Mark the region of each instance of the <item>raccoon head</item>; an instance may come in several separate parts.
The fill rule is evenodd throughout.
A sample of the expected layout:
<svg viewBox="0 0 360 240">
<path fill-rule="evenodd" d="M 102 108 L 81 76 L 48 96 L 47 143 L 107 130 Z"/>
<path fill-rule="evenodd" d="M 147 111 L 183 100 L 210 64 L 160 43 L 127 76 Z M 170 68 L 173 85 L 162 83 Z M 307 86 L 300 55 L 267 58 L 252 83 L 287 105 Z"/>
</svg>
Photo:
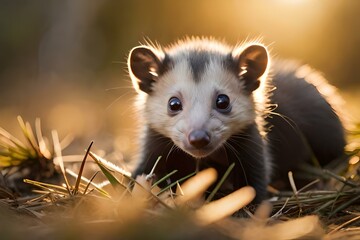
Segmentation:
<svg viewBox="0 0 360 240">
<path fill-rule="evenodd" d="M 268 63 L 268 52 L 262 44 L 252 44 L 232 49 L 217 42 L 200 40 L 191 42 L 181 43 L 166 50 L 160 50 L 147 46 L 139 46 L 131 50 L 128 61 L 128 66 L 134 87 L 138 92 L 147 94 L 143 113 L 148 126 L 172 140 L 176 146 L 196 158 L 204 158 L 220 147 L 233 135 L 239 133 L 254 121 L 256 116 L 252 92 L 259 87 L 260 79 L 266 71 Z"/>
</svg>

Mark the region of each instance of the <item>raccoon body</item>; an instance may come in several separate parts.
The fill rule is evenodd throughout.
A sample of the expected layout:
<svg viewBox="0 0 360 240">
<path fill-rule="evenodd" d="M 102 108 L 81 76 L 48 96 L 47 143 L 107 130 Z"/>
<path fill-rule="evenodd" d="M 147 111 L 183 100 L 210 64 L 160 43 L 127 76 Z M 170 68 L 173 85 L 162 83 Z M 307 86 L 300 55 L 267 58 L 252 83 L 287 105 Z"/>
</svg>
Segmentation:
<svg viewBox="0 0 360 240">
<path fill-rule="evenodd" d="M 159 156 L 163 157 L 155 169 L 155 176 L 159 179 L 175 169 L 179 171 L 168 180 L 173 182 L 196 171 L 213 166 L 221 177 L 233 162 L 236 166 L 220 190 L 219 195 L 225 195 L 245 185 L 249 185 L 255 188 L 257 195 L 255 203 L 266 198 L 267 186 L 272 179 L 279 179 L 285 176 L 289 170 L 294 170 L 300 162 L 309 161 L 314 155 L 322 165 L 342 155 L 345 143 L 344 130 L 341 121 L 326 98 L 319 91 L 320 87 L 329 86 L 324 80 L 319 87 L 312 82 L 319 75 L 310 69 L 293 64 L 271 63 L 266 47 L 258 42 L 251 42 L 232 47 L 214 40 L 204 39 L 189 39 L 177 43 L 167 48 L 148 46 L 138 46 L 129 53 L 128 66 L 133 85 L 139 94 L 137 106 L 143 120 L 140 135 L 140 152 L 137 167 L 133 175 L 146 174 L 150 172 Z"/>
</svg>

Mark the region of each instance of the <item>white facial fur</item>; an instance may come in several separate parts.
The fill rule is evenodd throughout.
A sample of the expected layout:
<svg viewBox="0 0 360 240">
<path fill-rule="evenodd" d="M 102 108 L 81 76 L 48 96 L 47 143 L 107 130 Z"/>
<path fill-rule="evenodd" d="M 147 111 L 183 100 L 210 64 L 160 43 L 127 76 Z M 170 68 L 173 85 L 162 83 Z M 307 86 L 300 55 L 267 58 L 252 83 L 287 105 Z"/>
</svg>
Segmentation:
<svg viewBox="0 0 360 240">
<path fill-rule="evenodd" d="M 173 68 L 160 77 L 154 85 L 152 93 L 148 96 L 145 104 L 144 115 L 146 121 L 151 128 L 168 137 L 181 149 L 195 157 L 200 158 L 207 156 L 223 145 L 226 140 L 232 135 L 238 133 L 247 126 L 255 121 L 255 109 L 252 95 L 245 93 L 243 83 L 231 72 L 223 67 L 221 61 L 215 58 L 210 59 L 206 68 L 198 81 L 195 81 L 189 64 L 186 58 L 179 58 L 175 63 Z M 195 148 L 188 142 L 188 134 L 194 130 L 206 130 L 210 135 L 211 142 L 205 147 L 200 149 Z M 229 113 L 221 113 L 216 110 L 215 105 L 216 97 L 220 94 L 225 94 L 229 97 L 232 108 Z M 183 110 L 174 116 L 168 115 L 168 102 L 171 97 L 177 97 L 182 101 Z"/>
</svg>

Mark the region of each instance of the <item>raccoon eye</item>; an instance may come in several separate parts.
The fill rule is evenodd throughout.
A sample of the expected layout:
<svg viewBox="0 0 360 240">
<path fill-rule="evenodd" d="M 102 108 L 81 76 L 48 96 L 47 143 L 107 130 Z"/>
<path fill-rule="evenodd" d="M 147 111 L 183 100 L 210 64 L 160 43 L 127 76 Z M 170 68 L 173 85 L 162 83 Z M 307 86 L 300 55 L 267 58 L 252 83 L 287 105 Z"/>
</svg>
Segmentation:
<svg viewBox="0 0 360 240">
<path fill-rule="evenodd" d="M 219 112 L 223 113 L 227 113 L 231 111 L 230 100 L 228 96 L 224 94 L 221 94 L 217 96 L 216 101 L 216 107 Z"/>
<path fill-rule="evenodd" d="M 175 97 L 171 97 L 168 103 L 168 109 L 169 113 L 174 114 L 175 114 L 181 111 L 182 109 L 182 104 L 179 98 Z"/>
</svg>

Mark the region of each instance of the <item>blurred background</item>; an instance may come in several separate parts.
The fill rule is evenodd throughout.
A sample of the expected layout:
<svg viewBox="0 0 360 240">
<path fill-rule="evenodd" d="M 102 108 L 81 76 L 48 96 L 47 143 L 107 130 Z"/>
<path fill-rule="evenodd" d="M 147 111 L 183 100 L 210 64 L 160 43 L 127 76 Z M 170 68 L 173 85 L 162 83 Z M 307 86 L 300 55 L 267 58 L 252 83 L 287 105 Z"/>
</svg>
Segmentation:
<svg viewBox="0 0 360 240">
<path fill-rule="evenodd" d="M 130 156 L 133 152 L 136 123 L 132 106 L 135 94 L 126 71 L 126 57 L 131 48 L 148 38 L 165 45 L 185 36 L 212 36 L 225 40 L 231 45 L 248 38 L 263 37 L 264 44 L 269 45 L 273 55 L 283 58 L 296 59 L 309 64 L 323 73 L 331 84 L 337 86 L 347 101 L 346 105 L 354 117 L 359 119 L 360 59 L 360 1 L 352 0 L 251 0 L 198 0 L 194 1 L 152 0 L 39 0 L 35 1 L 15 0 L 0 0 L 0 126 L 15 134 L 20 133 L 16 118 L 17 114 L 33 124 L 36 117 L 41 118 L 45 136 L 50 134 L 50 129 L 58 129 L 61 138 L 70 133 L 75 136 L 75 145 L 67 151 L 78 154 L 83 154 L 83 149 L 87 147 L 91 140 L 95 141 L 94 148 L 110 152 L 115 151 L 124 153 Z"/>
</svg>

